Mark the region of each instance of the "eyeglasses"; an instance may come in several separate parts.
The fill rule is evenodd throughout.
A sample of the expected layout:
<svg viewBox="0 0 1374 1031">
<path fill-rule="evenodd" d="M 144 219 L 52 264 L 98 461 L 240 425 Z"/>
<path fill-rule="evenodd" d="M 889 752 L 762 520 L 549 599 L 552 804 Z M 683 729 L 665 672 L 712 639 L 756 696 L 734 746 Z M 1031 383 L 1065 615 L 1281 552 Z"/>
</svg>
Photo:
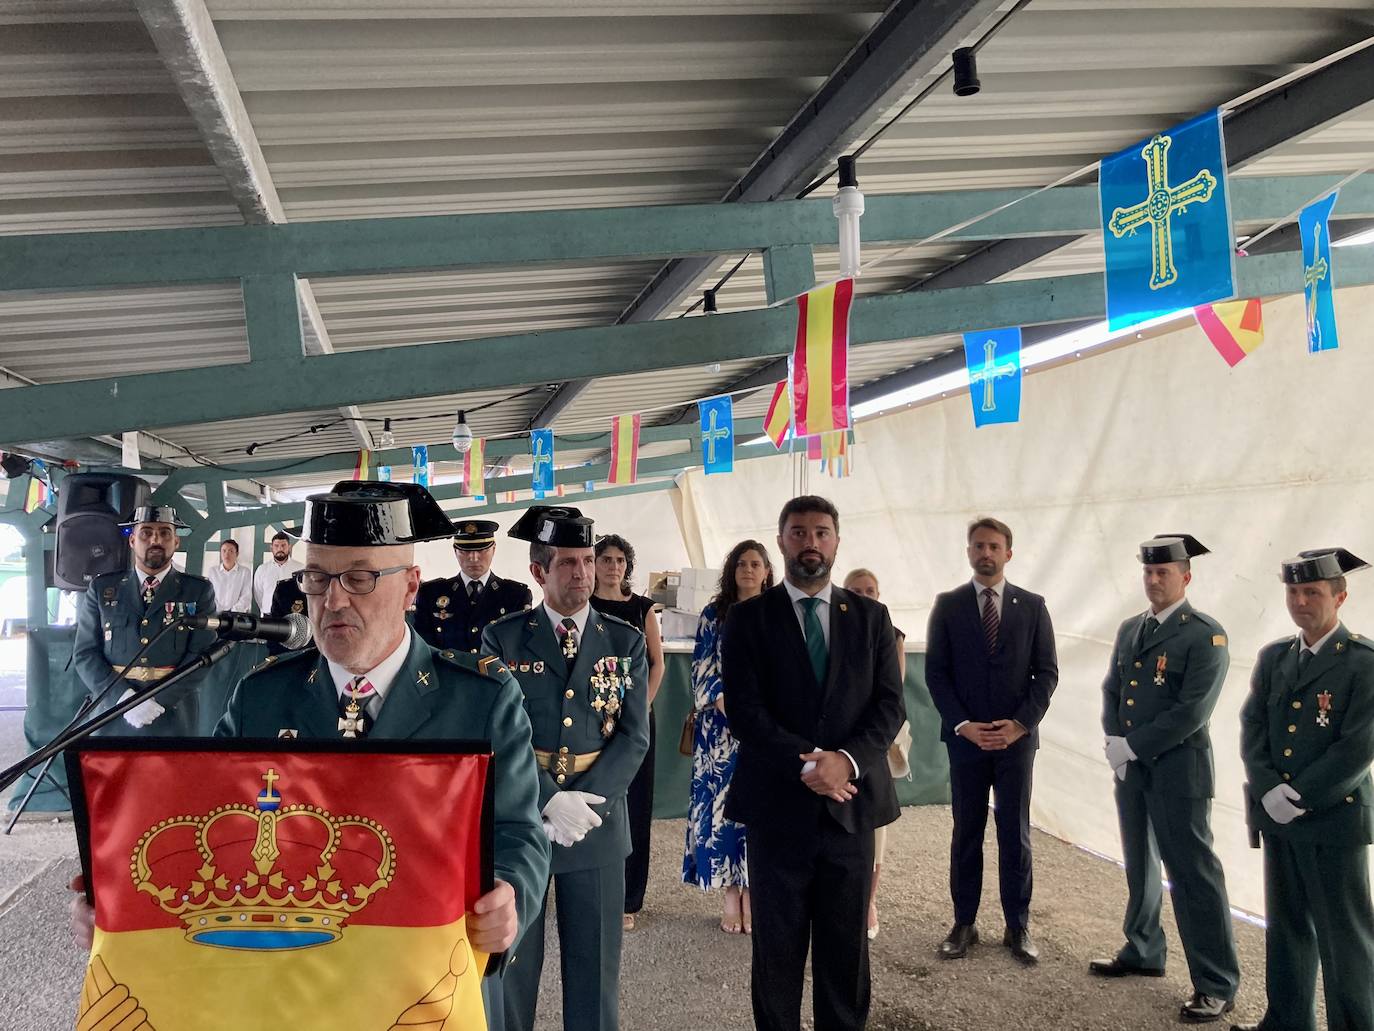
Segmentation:
<svg viewBox="0 0 1374 1031">
<path fill-rule="evenodd" d="M 320 570 L 301 570 L 293 573 L 292 577 L 302 592 L 309 596 L 321 596 L 328 592 L 331 582 L 336 579 L 345 592 L 356 595 L 364 595 L 374 592 L 379 577 L 408 570 L 410 566 L 395 566 L 379 570 L 353 569 L 331 574 Z"/>
</svg>

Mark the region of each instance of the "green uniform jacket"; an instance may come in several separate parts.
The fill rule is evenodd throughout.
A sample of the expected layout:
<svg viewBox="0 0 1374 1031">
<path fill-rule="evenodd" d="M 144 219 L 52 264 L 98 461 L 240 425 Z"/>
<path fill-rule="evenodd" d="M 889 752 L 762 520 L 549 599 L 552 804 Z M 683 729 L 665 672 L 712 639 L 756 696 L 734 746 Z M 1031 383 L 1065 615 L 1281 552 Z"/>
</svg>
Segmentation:
<svg viewBox="0 0 1374 1031">
<path fill-rule="evenodd" d="M 604 822 L 573 847 L 553 846 L 552 872 L 556 874 L 622 862 L 631 851 L 626 793 L 648 749 L 647 660 L 643 633 L 624 621 L 593 611 L 589 613 L 574 666 L 570 672 L 543 604 L 527 612 L 516 613 L 489 625 L 483 635 L 483 652 L 501 657 L 519 682 L 532 729 L 534 748 L 556 754 L 565 748 L 572 755 L 601 752 L 592 766 L 583 772 L 569 774 L 561 784 L 549 770 L 539 769 L 539 810 L 560 790 L 578 790 L 603 796 L 607 802 L 593 807 Z M 630 677 L 613 734 L 603 738 L 603 717 L 593 706 L 597 692 L 592 682 L 597 660 L 609 656 L 629 659 Z"/>
<path fill-rule="evenodd" d="M 1219 697 L 1229 665 L 1229 654 L 1225 632 L 1214 619 L 1196 610 L 1185 600 L 1156 630 L 1147 647 L 1140 647 L 1145 618 L 1144 612 L 1121 623 L 1104 685 L 1103 729 L 1107 735 L 1124 737 L 1138 758 L 1127 766 L 1126 784 L 1183 797 L 1210 798 L 1214 796 L 1215 774 L 1208 722 Z"/>
<path fill-rule="evenodd" d="M 436 651 L 412 632 L 407 660 L 391 685 L 369 737 L 389 739 L 487 740 L 495 756 L 494 833 L 494 875 L 515 887 L 521 935 L 541 910 L 548 877 L 549 845 L 537 806 L 538 790 L 528 722 L 521 706 L 518 684 L 498 663 L 487 663 L 485 675 L 479 671 L 479 662 L 467 655 Z M 278 738 L 282 730 L 294 730 L 301 739 L 339 739 L 337 691 L 326 661 L 314 647 L 268 659 L 238 684 L 214 733 L 223 737 Z"/>
<path fill-rule="evenodd" d="M 1280 838 L 1331 845 L 1356 845 L 1374 843 L 1374 788 L 1369 769 L 1374 759 L 1374 644 L 1341 625 L 1298 676 L 1299 639 L 1285 638 L 1265 646 L 1259 654 L 1248 698 L 1242 710 L 1242 755 L 1248 779 L 1248 814 L 1251 827 Z M 1259 803 L 1263 796 L 1281 782 L 1289 782 L 1301 797 L 1296 804 L 1310 811 L 1283 826 L 1272 821 Z"/>
<path fill-rule="evenodd" d="M 111 665 L 128 666 L 146 639 L 150 640 L 166 625 L 168 604 L 174 605 L 174 614 L 209 614 L 215 612 L 214 588 L 206 578 L 170 569 L 149 604 L 144 604 L 141 589 L 142 575 L 133 569 L 122 573 L 103 574 L 94 578 L 78 606 L 74 657 L 75 667 L 89 694 L 95 695 L 115 673 Z M 102 733 L 123 736 L 195 736 L 198 732 L 198 687 L 207 674 L 203 670 L 186 678 L 153 699 L 167 711 L 146 728 L 135 728 L 121 718 Z M 178 666 L 213 647 L 218 637 L 212 630 L 192 631 L 175 629 L 153 644 L 137 665 L 150 668 Z M 125 689 L 146 687 L 146 682 L 128 681 L 111 688 L 98 707 L 100 712 L 115 706 Z"/>
</svg>

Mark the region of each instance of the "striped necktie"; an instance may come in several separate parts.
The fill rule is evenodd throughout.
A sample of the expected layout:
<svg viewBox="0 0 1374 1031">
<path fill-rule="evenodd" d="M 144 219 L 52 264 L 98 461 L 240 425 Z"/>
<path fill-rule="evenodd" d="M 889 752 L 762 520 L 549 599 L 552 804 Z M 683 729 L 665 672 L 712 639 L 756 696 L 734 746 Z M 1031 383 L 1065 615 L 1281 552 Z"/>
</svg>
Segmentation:
<svg viewBox="0 0 1374 1031">
<path fill-rule="evenodd" d="M 142 595 L 145 606 L 151 603 L 152 599 L 156 592 L 158 586 L 158 582 L 156 576 L 149 575 L 144 582 Z"/>
<path fill-rule="evenodd" d="M 985 636 L 988 651 L 992 652 L 996 650 L 1000 628 L 1000 618 L 996 604 L 996 592 L 991 588 L 985 588 L 982 593 L 983 597 L 982 616 L 982 625 Z"/>
</svg>

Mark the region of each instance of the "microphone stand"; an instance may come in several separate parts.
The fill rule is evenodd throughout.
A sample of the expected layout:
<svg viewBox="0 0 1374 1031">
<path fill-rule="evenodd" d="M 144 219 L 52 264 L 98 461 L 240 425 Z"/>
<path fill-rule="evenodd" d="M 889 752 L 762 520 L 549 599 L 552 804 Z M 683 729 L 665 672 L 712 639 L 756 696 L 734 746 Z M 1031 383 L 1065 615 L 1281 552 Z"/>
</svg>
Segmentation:
<svg viewBox="0 0 1374 1031">
<path fill-rule="evenodd" d="M 229 654 L 237 642 L 233 640 L 220 640 L 212 648 L 164 679 L 140 689 L 110 708 L 85 722 L 66 729 L 51 741 L 0 773 L 0 791 L 7 789 L 26 773 L 41 765 L 46 769 L 59 753 L 76 743 L 92 735 L 146 700 L 150 699 L 191 674 L 206 669 Z M 41 779 L 41 772 L 35 780 L 35 787 Z M 14 819 L 24 810 L 22 804 Z"/>
</svg>

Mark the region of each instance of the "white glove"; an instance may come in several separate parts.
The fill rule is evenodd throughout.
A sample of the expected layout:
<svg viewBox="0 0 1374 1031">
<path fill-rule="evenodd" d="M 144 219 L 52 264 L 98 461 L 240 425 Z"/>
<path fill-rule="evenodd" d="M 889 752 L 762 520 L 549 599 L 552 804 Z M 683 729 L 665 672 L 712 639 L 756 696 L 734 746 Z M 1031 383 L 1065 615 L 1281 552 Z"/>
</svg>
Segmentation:
<svg viewBox="0 0 1374 1031">
<path fill-rule="evenodd" d="M 555 844 L 567 847 L 576 843 L 576 841 L 565 837 L 562 833 L 555 829 L 551 823 L 545 818 L 542 822 L 543 829 L 549 839 Z"/>
<path fill-rule="evenodd" d="M 1263 808 L 1273 821 L 1281 825 L 1286 825 L 1308 811 L 1294 804 L 1302 797 L 1290 784 L 1281 783 L 1264 795 L 1261 800 Z"/>
<path fill-rule="evenodd" d="M 1114 768 L 1114 774 L 1118 780 L 1124 783 L 1128 770 L 1128 764 L 1123 763 L 1123 764 Z"/>
<path fill-rule="evenodd" d="M 123 718 L 133 727 L 140 728 L 150 725 L 164 713 L 165 709 L 153 699 L 149 698 L 139 704 L 123 714 Z M 132 696 L 136 692 L 127 688 L 119 700 L 121 702 Z"/>
<path fill-rule="evenodd" d="M 1124 736 L 1106 736 L 1104 750 L 1107 760 L 1114 770 L 1124 770 L 1125 764 L 1138 758 Z M 1124 780 L 1124 774 L 1120 778 Z"/>
<path fill-rule="evenodd" d="M 582 840 L 590 830 L 601 825 L 601 817 L 591 808 L 591 804 L 600 804 L 606 801 L 604 797 L 590 793 L 573 790 L 566 790 L 555 793 L 543 809 L 543 816 L 557 833 L 572 843 Z"/>
</svg>

